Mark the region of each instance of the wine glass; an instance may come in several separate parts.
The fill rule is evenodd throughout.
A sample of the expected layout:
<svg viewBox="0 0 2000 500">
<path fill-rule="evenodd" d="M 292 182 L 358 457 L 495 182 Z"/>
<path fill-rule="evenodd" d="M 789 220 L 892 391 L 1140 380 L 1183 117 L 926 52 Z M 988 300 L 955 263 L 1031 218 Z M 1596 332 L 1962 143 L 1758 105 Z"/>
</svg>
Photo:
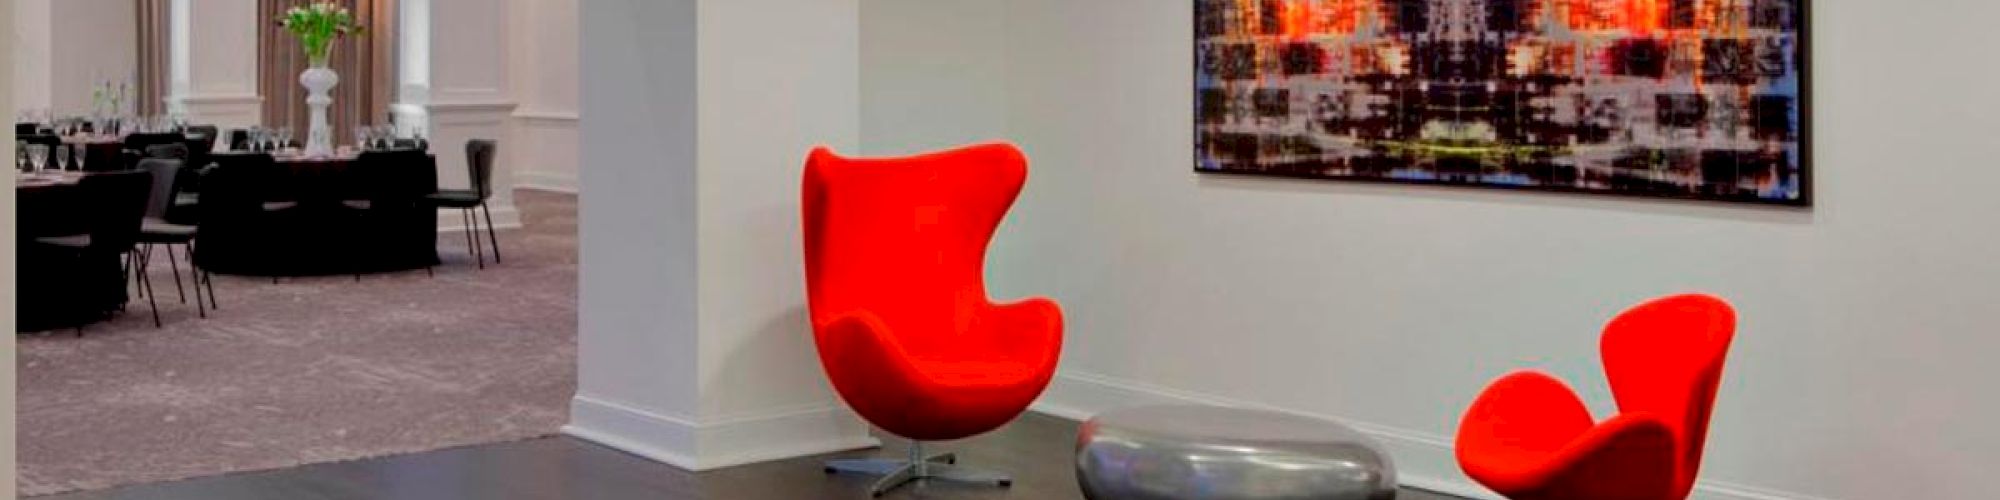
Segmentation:
<svg viewBox="0 0 2000 500">
<path fill-rule="evenodd" d="M 16 154 L 17 170 L 24 171 L 28 171 L 29 164 L 28 155 L 28 145 L 26 141 L 17 141 L 16 150 Z"/>
<path fill-rule="evenodd" d="M 39 144 L 28 145 L 27 151 L 32 170 L 38 172 L 44 169 L 46 165 L 49 153 L 51 153 L 47 145 Z"/>
<path fill-rule="evenodd" d="M 54 151 L 56 171 L 67 171 L 71 162 L 72 152 L 72 147 L 66 144 L 57 146 Z"/>
<path fill-rule="evenodd" d="M 73 154 L 72 163 L 77 171 L 87 171 L 86 166 L 86 160 L 89 156 L 88 149 L 83 146 L 73 146 Z"/>
</svg>

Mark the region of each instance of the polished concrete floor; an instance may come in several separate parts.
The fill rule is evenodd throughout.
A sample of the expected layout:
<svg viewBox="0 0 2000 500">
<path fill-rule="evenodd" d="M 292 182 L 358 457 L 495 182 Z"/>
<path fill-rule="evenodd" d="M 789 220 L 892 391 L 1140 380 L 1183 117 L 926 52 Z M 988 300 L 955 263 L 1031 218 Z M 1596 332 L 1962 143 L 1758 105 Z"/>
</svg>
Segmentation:
<svg viewBox="0 0 2000 500">
<path fill-rule="evenodd" d="M 343 463 L 320 464 L 282 470 L 206 478 L 104 491 L 41 497 L 45 500 L 242 500 L 247 499 L 336 500 L 359 499 L 416 500 L 478 499 L 483 500 L 575 499 L 594 500 L 651 499 L 666 500 L 719 499 L 744 500 L 865 499 L 871 477 L 824 474 L 820 462 L 826 458 L 900 455 L 903 443 L 891 440 L 887 450 L 865 450 L 731 468 L 701 473 L 692 473 L 583 441 L 567 438 L 549 438 Z M 895 491 L 887 499 L 1081 499 L 1072 471 L 1071 451 L 1077 426 L 1076 422 L 1031 413 L 1006 428 L 978 438 L 934 446 L 940 451 L 956 451 L 961 465 L 1008 471 L 1016 480 L 1011 490 L 944 484 L 920 484 Z M 1446 500 L 1454 497 L 1407 490 L 1398 497 L 1404 500 Z"/>
</svg>

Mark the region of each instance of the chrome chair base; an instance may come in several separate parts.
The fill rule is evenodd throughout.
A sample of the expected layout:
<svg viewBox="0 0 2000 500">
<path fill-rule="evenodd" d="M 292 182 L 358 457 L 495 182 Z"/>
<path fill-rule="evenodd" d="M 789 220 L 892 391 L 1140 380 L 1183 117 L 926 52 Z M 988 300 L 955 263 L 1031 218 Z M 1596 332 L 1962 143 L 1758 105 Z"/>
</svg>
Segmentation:
<svg viewBox="0 0 2000 500">
<path fill-rule="evenodd" d="M 901 486 L 922 480 L 935 480 L 966 484 L 983 484 L 1006 488 L 1012 485 L 1011 477 L 1003 474 L 978 470 L 957 466 L 955 454 L 924 455 L 921 443 L 913 443 L 908 460 L 878 459 L 849 459 L 831 460 L 825 463 L 825 471 L 830 474 L 841 473 L 851 473 L 881 476 L 870 488 L 872 497 L 879 497 Z"/>
</svg>

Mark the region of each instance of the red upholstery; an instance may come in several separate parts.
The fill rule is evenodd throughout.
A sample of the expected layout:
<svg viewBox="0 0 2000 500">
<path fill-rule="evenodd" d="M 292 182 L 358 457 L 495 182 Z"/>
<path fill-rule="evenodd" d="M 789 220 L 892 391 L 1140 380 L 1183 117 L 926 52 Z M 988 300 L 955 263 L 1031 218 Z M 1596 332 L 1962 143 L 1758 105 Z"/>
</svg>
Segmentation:
<svg viewBox="0 0 2000 500">
<path fill-rule="evenodd" d="M 1620 415 L 1596 424 L 1582 402 L 1563 382 L 1543 373 L 1528 371 L 1512 373 L 1491 384 L 1476 400 L 1461 421 L 1455 450 L 1462 469 L 1473 479 L 1514 500 L 1597 499 L 1674 500 L 1687 498 L 1698 472 L 1709 419 L 1723 364 L 1735 327 L 1735 314 L 1727 302 L 1706 295 L 1682 295 L 1651 301 L 1624 312 L 1608 324 L 1601 339 L 1601 354 Z"/>
<path fill-rule="evenodd" d="M 803 194 L 805 255 L 810 314 L 822 363 L 836 391 L 859 414 L 885 431 L 916 440 L 959 439 L 992 430 L 1015 418 L 1049 384 L 1059 356 L 1062 326 L 1060 309 L 1049 299 L 1037 298 L 999 305 L 987 300 L 982 271 L 987 244 L 1025 182 L 1026 158 L 1012 145 L 990 144 L 908 158 L 890 159 L 847 159 L 822 148 L 812 152 L 806 166 Z"/>
</svg>

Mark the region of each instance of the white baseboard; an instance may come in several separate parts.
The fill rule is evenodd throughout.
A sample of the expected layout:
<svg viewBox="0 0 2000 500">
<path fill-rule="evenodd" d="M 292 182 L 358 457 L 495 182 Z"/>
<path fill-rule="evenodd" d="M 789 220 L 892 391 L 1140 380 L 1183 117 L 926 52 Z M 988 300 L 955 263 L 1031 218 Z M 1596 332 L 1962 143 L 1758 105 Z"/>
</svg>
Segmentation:
<svg viewBox="0 0 2000 500">
<path fill-rule="evenodd" d="M 1311 414 L 1244 401 L 1180 390 L 1088 373 L 1066 371 L 1058 374 L 1039 400 L 1030 407 L 1033 411 L 1080 421 L 1107 410 L 1124 407 L 1163 404 L 1192 404 L 1263 409 L 1340 422 L 1376 439 L 1396 461 L 1399 482 L 1405 487 L 1482 500 L 1497 500 L 1501 498 L 1473 482 L 1458 470 L 1450 437 L 1332 416 Z M 1691 498 L 1705 500 L 1824 500 L 1816 497 L 1721 482 L 1699 481 Z"/>
<path fill-rule="evenodd" d="M 570 194 L 577 194 L 579 190 L 579 183 L 575 175 L 541 171 L 519 172 L 515 185 L 516 188 Z"/>
<path fill-rule="evenodd" d="M 518 229 L 523 227 L 519 211 L 515 206 L 491 206 L 491 215 L 495 229 L 499 230 Z M 460 210 L 456 209 L 439 209 L 437 226 L 440 233 L 456 233 L 463 230 L 465 226 Z M 474 213 L 480 217 L 478 224 L 481 230 L 485 229 L 485 212 L 481 210 Z"/>
<path fill-rule="evenodd" d="M 570 423 L 562 428 L 564 434 L 600 444 L 687 470 L 700 470 L 697 458 L 699 425 L 689 418 L 657 413 L 596 399 L 579 394 L 573 398 Z"/>
<path fill-rule="evenodd" d="M 703 471 L 761 462 L 880 446 L 880 441 L 869 435 L 866 426 L 843 407 L 831 406 L 735 417 L 704 422 L 682 416 L 664 415 L 579 395 L 573 399 L 571 423 L 563 428 L 564 434 L 601 444 L 691 471 Z"/>
</svg>

